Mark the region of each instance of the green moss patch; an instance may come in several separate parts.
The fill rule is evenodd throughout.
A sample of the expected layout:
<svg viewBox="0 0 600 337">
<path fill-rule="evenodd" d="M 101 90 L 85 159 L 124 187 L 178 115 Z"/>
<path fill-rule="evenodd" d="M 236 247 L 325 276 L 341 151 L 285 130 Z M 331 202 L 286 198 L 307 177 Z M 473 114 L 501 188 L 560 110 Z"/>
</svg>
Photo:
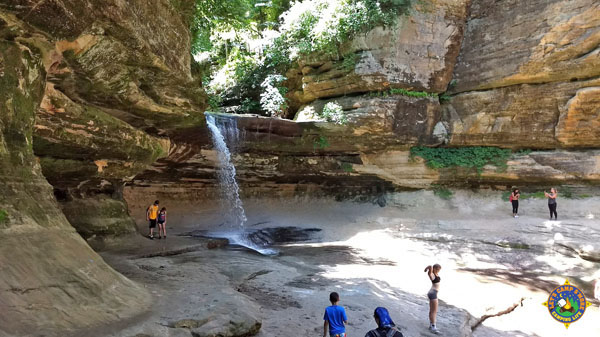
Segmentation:
<svg viewBox="0 0 600 337">
<path fill-rule="evenodd" d="M 420 146 L 411 148 L 410 153 L 412 157 L 420 157 L 424 159 L 428 167 L 435 169 L 458 167 L 475 169 L 480 174 L 485 165 L 494 165 L 500 170 L 506 169 L 507 165 L 506 163 L 511 154 L 511 150 L 494 147 L 473 147 L 451 148 L 433 148 Z"/>
</svg>

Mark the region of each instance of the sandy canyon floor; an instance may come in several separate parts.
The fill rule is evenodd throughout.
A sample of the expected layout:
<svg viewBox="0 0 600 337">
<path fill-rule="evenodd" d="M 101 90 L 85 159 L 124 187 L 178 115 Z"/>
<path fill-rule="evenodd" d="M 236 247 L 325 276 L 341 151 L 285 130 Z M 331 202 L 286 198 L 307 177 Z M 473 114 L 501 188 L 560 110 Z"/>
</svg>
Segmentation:
<svg viewBox="0 0 600 337">
<path fill-rule="evenodd" d="M 428 330 L 428 301 L 426 296 L 430 283 L 422 269 L 429 264 L 442 264 L 438 325 L 444 336 L 600 336 L 600 311 L 594 295 L 595 280 L 600 279 L 600 199 L 559 200 L 559 221 L 548 221 L 545 200 L 525 200 L 521 202 L 521 216 L 515 219 L 510 214 L 510 205 L 495 194 L 456 193 L 450 201 L 439 199 L 427 191 L 390 195 L 384 208 L 372 203 L 337 202 L 326 200 L 251 200 L 245 202 L 248 219 L 245 229 L 257 241 L 278 253 L 274 255 L 263 255 L 243 247 L 223 246 L 221 241 L 203 237 L 207 235 L 230 236 L 237 230 L 228 226 L 218 206 L 164 200 L 160 203 L 169 209 L 168 239 L 152 240 L 136 235 L 92 244 L 111 266 L 131 279 L 144 285 L 153 301 L 152 307 L 143 315 L 90 333 L 102 336 L 219 336 L 242 335 L 260 328 L 257 336 L 322 336 L 323 310 L 328 304 L 328 292 L 337 291 L 349 317 L 348 336 L 362 336 L 376 325 L 371 317 L 375 306 L 386 306 L 405 336 L 433 336 Z M 552 290 L 567 279 L 582 289 L 592 304 L 582 318 L 567 329 L 553 319 L 543 304 Z M 513 308 L 511 313 L 487 319 L 473 330 L 480 317 Z M 144 219 L 139 216 L 140 231 L 146 231 Z M 129 201 L 132 209 L 142 205 Z"/>
</svg>

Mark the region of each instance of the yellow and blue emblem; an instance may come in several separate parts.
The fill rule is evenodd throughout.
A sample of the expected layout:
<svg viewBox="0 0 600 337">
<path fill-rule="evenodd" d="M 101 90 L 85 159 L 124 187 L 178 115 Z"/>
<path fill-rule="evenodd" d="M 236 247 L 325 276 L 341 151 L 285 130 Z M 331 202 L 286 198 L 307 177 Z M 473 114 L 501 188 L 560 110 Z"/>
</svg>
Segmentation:
<svg viewBox="0 0 600 337">
<path fill-rule="evenodd" d="M 557 287 L 550 293 L 548 300 L 542 304 L 548 308 L 550 314 L 554 319 L 563 324 L 568 328 L 570 324 L 580 319 L 583 315 L 587 307 L 591 306 L 591 303 L 587 301 L 583 292 L 577 287 L 570 284 L 567 279 L 564 284 Z"/>
</svg>

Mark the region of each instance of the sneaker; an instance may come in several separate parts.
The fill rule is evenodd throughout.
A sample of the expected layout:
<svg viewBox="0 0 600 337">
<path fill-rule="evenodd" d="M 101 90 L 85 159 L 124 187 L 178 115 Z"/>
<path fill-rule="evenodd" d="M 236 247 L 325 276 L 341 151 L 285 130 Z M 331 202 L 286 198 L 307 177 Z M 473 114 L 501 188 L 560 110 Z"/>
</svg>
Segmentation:
<svg viewBox="0 0 600 337">
<path fill-rule="evenodd" d="M 520 216 L 516 215 L 515 214 L 515 218 L 518 218 Z"/>
<path fill-rule="evenodd" d="M 151 235 L 148 235 L 148 238 L 152 240 L 155 238 Z"/>
<path fill-rule="evenodd" d="M 428 329 L 433 333 L 436 334 L 440 334 L 440 332 L 438 328 L 434 326 L 432 326 Z"/>
</svg>

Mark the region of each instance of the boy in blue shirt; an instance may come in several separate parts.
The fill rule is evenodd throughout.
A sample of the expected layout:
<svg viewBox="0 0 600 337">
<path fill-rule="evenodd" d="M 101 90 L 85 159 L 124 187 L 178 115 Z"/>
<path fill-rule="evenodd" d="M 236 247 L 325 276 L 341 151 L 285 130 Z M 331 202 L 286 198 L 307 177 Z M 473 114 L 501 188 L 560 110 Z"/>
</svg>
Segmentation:
<svg viewBox="0 0 600 337">
<path fill-rule="evenodd" d="M 326 308 L 324 316 L 324 332 L 323 337 L 327 337 L 327 333 L 328 329 L 331 337 L 346 337 L 345 328 L 345 324 L 347 324 L 347 317 L 344 308 L 338 305 L 339 301 L 339 294 L 333 291 L 330 295 L 330 301 L 332 305 Z"/>
</svg>

